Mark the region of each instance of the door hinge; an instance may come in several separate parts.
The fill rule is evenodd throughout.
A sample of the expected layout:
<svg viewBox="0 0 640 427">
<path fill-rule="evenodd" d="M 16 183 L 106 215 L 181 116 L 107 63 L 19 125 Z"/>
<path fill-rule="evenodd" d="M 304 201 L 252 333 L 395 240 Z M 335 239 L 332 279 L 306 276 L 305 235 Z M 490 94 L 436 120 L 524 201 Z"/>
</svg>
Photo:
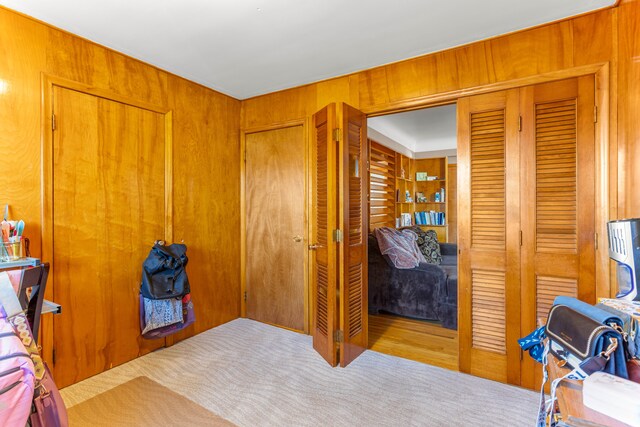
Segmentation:
<svg viewBox="0 0 640 427">
<path fill-rule="evenodd" d="M 334 141 L 339 142 L 340 140 L 340 135 L 341 133 L 339 128 L 335 128 L 333 131 L 333 137 Z"/>
<path fill-rule="evenodd" d="M 370 162 L 371 161 L 367 160 L 367 171 L 370 171 Z"/>
<path fill-rule="evenodd" d="M 52 351 L 52 364 L 55 365 L 56 363 L 56 352 L 55 347 Z"/>
<path fill-rule="evenodd" d="M 244 300 L 246 303 L 247 299 L 247 291 L 245 291 L 244 294 Z"/>
<path fill-rule="evenodd" d="M 52 114 L 52 123 L 51 121 L 52 130 L 55 131 L 56 129 L 56 118 L 55 114 Z"/>
<path fill-rule="evenodd" d="M 597 105 L 594 105 L 594 123 L 597 123 L 598 115 L 598 109 Z"/>
<path fill-rule="evenodd" d="M 594 238 L 595 250 L 598 250 L 598 233 L 596 233 L 598 232 L 594 233 Z"/>
<path fill-rule="evenodd" d="M 333 240 L 338 243 L 344 242 L 343 241 L 343 231 L 339 229 L 335 229 L 333 232 Z"/>
<path fill-rule="evenodd" d="M 334 342 L 337 343 L 343 343 L 344 341 L 344 335 L 342 330 L 338 330 L 334 331 Z"/>
<path fill-rule="evenodd" d="M 523 246 L 523 235 L 522 230 L 520 230 L 519 235 L 520 242 L 520 246 Z"/>
<path fill-rule="evenodd" d="M 523 121 L 522 116 L 519 116 L 518 121 L 518 131 L 521 132 L 522 130 L 522 125 Z"/>
</svg>

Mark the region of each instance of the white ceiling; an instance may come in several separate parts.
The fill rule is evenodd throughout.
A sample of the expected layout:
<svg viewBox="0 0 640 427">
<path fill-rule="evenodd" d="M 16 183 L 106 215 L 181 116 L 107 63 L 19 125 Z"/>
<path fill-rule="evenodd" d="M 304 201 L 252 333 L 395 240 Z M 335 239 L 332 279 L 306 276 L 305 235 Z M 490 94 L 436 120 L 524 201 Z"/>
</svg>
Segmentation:
<svg viewBox="0 0 640 427">
<path fill-rule="evenodd" d="M 612 5 L 616 0 L 452 0 L 444 1 L 424 0 L 188 0 L 0 0 L 1 4 L 186 78 L 240 99 L 300 85 L 440 50 Z"/>
<path fill-rule="evenodd" d="M 367 122 L 369 129 L 373 128 L 374 132 L 369 131 L 370 138 L 399 152 L 397 144 L 403 146 L 411 152 L 414 157 L 425 157 L 422 153 L 431 152 L 441 153 L 447 151 L 455 153 L 457 144 L 456 111 L 456 104 L 448 105 L 388 115 L 369 118 Z M 380 134 L 384 136 L 381 139 Z"/>
</svg>

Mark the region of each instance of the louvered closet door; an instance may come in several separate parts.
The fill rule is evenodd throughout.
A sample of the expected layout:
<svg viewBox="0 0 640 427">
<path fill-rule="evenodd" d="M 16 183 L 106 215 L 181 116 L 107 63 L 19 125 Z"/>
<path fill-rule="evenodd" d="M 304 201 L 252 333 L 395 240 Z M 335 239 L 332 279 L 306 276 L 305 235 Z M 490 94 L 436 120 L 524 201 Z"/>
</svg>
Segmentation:
<svg viewBox="0 0 640 427">
<path fill-rule="evenodd" d="M 523 246 L 522 251 L 522 279 L 523 299 L 522 332 L 534 330 L 538 319 L 546 318 L 554 298 L 559 295 L 573 296 L 590 303 L 595 303 L 595 251 L 594 244 L 595 222 L 594 108 L 594 80 L 591 76 L 529 87 L 521 90 L 521 109 L 523 118 L 522 141 L 522 202 L 529 208 L 522 211 Z M 531 388 L 540 382 L 540 368 L 530 358 L 524 357 L 522 369 L 522 384 Z"/>
<path fill-rule="evenodd" d="M 342 162 L 340 171 L 342 211 L 342 223 L 340 228 L 344 230 L 344 241 L 341 246 L 342 254 L 341 259 L 342 279 L 340 283 L 340 306 L 341 328 L 343 335 L 343 342 L 340 349 L 340 366 L 345 367 L 367 348 L 368 331 L 367 324 L 368 319 L 367 306 L 368 277 L 367 246 L 368 221 L 367 204 L 368 174 L 366 166 L 367 152 L 366 118 L 363 113 L 346 104 L 342 104 L 340 140 Z"/>
<path fill-rule="evenodd" d="M 337 318 L 337 248 L 331 234 L 336 227 L 337 213 L 337 145 L 332 136 L 335 125 L 336 104 L 331 104 L 318 112 L 313 117 L 312 184 L 312 247 L 316 247 L 310 253 L 313 318 L 311 331 L 313 338 L 313 346 L 332 367 L 337 364 L 337 353 L 334 340 Z"/>
<path fill-rule="evenodd" d="M 519 383 L 519 351 L 517 343 L 519 332 L 520 273 L 519 256 L 519 207 L 518 96 L 517 89 L 460 99 L 458 103 L 459 235 L 459 323 L 460 371 L 487 378 L 515 384 Z"/>
<path fill-rule="evenodd" d="M 374 141 L 370 141 L 370 170 L 369 174 L 370 180 L 370 203 L 369 226 L 371 230 L 381 227 L 395 227 L 395 152 L 392 150 L 379 144 Z"/>
</svg>

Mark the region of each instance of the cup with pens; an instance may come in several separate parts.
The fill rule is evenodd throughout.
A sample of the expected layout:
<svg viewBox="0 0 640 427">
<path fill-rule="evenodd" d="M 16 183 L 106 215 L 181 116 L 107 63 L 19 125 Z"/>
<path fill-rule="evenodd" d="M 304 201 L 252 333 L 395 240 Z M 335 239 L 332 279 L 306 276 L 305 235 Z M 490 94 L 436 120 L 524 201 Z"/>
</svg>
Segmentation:
<svg viewBox="0 0 640 427">
<path fill-rule="evenodd" d="M 23 257 L 23 250 L 24 242 L 23 235 L 25 224 L 23 220 L 15 221 L 8 221 L 8 205 L 5 205 L 4 218 L 0 224 L 2 239 L 2 244 L 0 247 L 0 262 L 7 262 L 16 260 Z"/>
</svg>

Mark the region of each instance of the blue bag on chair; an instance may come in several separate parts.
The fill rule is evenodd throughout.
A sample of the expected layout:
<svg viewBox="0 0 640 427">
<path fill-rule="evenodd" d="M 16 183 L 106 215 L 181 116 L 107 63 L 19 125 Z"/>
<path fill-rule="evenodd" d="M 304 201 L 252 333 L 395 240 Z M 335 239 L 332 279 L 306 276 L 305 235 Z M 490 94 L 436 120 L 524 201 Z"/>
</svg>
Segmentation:
<svg viewBox="0 0 640 427">
<path fill-rule="evenodd" d="M 593 354 L 587 356 L 594 356 L 606 351 L 612 337 L 618 344 L 616 349 L 610 354 L 602 371 L 624 378 L 628 378 L 623 338 L 620 332 L 624 323 L 621 318 L 615 314 L 606 311 L 572 297 L 560 296 L 555 299 L 552 311 L 557 307 L 562 306 L 567 307 L 576 312 L 587 317 L 598 324 L 609 327 L 605 330 L 603 329 L 598 336 L 598 340 L 595 340 L 596 335 L 594 335 L 594 340 L 588 340 L 592 344 L 590 350 Z M 565 322 L 561 322 L 559 327 L 566 330 L 557 330 L 550 334 L 549 324 L 547 324 L 547 330 L 551 343 L 551 350 L 554 354 L 554 343 L 566 347 L 570 345 L 560 337 L 567 334 L 570 336 L 575 333 L 584 332 L 579 328 L 586 327 L 586 324 L 581 326 L 568 324 Z M 575 323 L 580 323 L 578 317 L 568 317 Z M 571 329 L 576 326 L 579 329 Z"/>
</svg>

